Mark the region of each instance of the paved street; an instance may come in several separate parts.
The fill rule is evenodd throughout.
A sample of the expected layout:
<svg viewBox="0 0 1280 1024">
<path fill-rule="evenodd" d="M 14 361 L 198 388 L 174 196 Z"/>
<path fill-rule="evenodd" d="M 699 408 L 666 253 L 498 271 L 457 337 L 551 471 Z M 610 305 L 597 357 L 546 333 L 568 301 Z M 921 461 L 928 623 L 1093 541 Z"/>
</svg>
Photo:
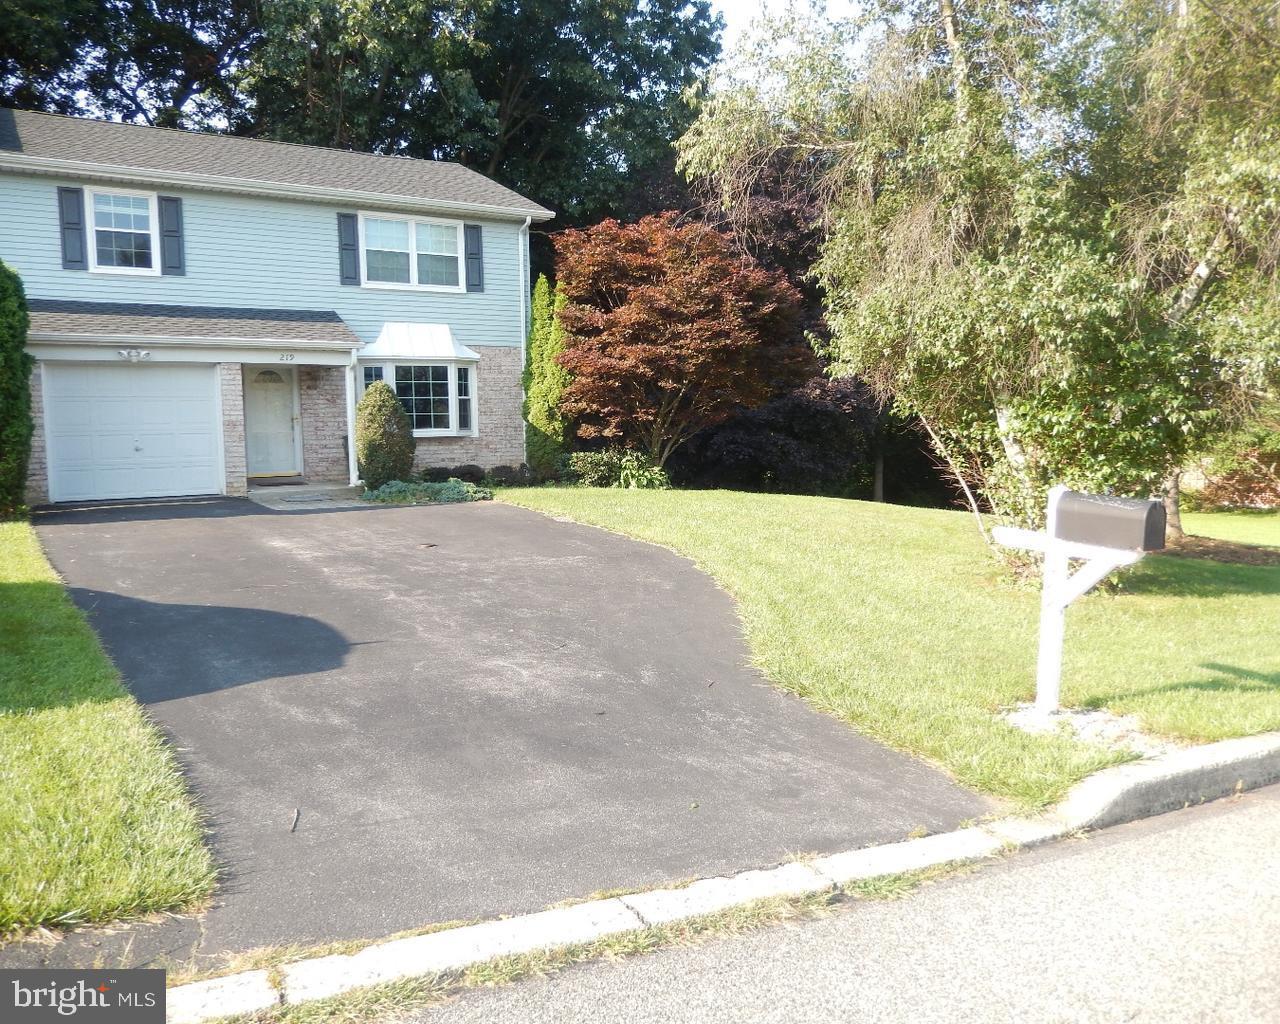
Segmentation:
<svg viewBox="0 0 1280 1024">
<path fill-rule="evenodd" d="M 1229 1022 L 1237 1024 L 1280 1020 L 1280 786 L 1243 797 L 1172 814 L 1011 858 L 995 867 L 917 891 L 904 902 L 860 903 L 829 917 L 615 963 L 592 965 L 510 988 L 473 991 L 417 1017 L 418 1024 L 609 1024 L 619 1022 L 795 1024 L 897 1022 Z"/>
</svg>

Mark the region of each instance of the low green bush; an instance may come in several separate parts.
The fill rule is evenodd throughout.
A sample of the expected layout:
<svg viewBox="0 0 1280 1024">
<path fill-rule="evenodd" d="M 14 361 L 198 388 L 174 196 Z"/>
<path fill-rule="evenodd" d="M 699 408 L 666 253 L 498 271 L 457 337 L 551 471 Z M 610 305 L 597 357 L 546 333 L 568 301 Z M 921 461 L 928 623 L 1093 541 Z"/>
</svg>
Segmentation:
<svg viewBox="0 0 1280 1024">
<path fill-rule="evenodd" d="M 622 460 L 627 452 L 622 448 L 609 448 L 600 451 L 582 452 L 574 452 L 568 456 L 565 466 L 565 475 L 568 480 L 592 487 L 608 487 L 617 485 L 622 467 Z"/>
<path fill-rule="evenodd" d="M 365 501 L 388 504 L 457 503 L 492 499 L 492 493 L 489 489 L 455 478 L 437 482 L 425 481 L 391 481 L 374 490 L 366 490 L 362 496 Z"/>
<path fill-rule="evenodd" d="M 417 479 L 428 482 L 442 482 L 455 478 L 469 483 L 478 484 L 485 483 L 486 473 L 482 467 L 474 464 L 466 464 L 461 466 L 449 467 L 435 466 L 426 468 L 418 474 Z"/>
<path fill-rule="evenodd" d="M 631 489 L 665 489 L 670 487 L 669 478 L 663 469 L 654 465 L 644 453 L 617 447 L 612 447 L 596 452 L 575 452 L 568 457 L 565 474 L 569 480 L 591 487 L 619 487 Z"/>
<path fill-rule="evenodd" d="M 623 458 L 617 486 L 629 489 L 656 489 L 661 490 L 670 488 L 670 480 L 665 470 L 652 464 L 648 457 L 642 453 L 630 450 Z"/>
<path fill-rule="evenodd" d="M 485 483 L 492 486 L 527 486 L 535 482 L 535 476 L 528 465 L 523 464 L 519 466 L 501 465 L 491 468 L 486 475 Z"/>
</svg>

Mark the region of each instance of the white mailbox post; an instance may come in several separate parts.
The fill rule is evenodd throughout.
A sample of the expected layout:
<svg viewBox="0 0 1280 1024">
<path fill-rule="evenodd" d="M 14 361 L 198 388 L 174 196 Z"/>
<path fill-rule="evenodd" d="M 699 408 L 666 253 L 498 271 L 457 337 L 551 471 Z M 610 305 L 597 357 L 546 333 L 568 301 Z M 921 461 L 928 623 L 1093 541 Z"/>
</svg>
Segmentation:
<svg viewBox="0 0 1280 1024">
<path fill-rule="evenodd" d="M 1004 546 L 1043 552 L 1042 591 L 1035 711 L 1046 716 L 1059 710 L 1061 667 L 1066 608 L 1114 570 L 1138 561 L 1146 552 L 1164 547 L 1165 513 L 1160 501 L 1117 498 L 1073 492 L 1060 485 L 1049 491 L 1046 532 L 998 526 L 992 533 L 996 541 Z M 1072 573 L 1071 560 L 1085 563 Z"/>
</svg>

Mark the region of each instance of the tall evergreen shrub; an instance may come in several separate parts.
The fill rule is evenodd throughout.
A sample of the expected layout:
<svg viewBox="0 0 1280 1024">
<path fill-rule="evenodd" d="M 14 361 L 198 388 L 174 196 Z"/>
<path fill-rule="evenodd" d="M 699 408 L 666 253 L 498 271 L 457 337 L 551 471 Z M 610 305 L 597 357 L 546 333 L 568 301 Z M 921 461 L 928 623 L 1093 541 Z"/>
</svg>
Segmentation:
<svg viewBox="0 0 1280 1024">
<path fill-rule="evenodd" d="M 366 489 L 375 490 L 392 481 L 409 481 L 412 473 L 415 444 L 409 419 L 391 387 L 383 381 L 376 381 L 367 387 L 357 406 L 356 415 L 356 449 L 358 468 Z"/>
<path fill-rule="evenodd" d="M 566 421 L 559 408 L 561 394 L 569 379 L 569 373 L 555 360 L 564 347 L 563 331 L 558 321 L 558 313 L 565 300 L 558 288 L 553 292 L 546 275 L 541 275 L 534 288 L 531 315 L 531 324 L 524 375 L 526 434 L 526 459 L 532 470 L 539 476 L 545 478 L 555 475 L 565 448 Z"/>
<path fill-rule="evenodd" d="M 26 349 L 29 320 L 22 281 L 12 269 L 0 261 L 0 518 L 10 518 L 21 513 L 33 431 L 30 396 L 30 378 L 34 361 Z"/>
</svg>

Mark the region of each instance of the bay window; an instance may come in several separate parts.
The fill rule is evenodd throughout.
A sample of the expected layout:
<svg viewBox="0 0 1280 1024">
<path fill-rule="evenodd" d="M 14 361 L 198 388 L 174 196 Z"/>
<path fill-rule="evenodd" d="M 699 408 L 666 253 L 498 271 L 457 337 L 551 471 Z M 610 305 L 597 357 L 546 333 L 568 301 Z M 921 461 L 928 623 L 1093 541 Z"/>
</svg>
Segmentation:
<svg viewBox="0 0 1280 1024">
<path fill-rule="evenodd" d="M 409 418 L 414 434 L 420 436 L 472 435 L 476 433 L 474 408 L 475 386 L 475 371 L 473 365 L 462 365 L 453 362 L 423 363 L 362 363 L 362 389 L 377 381 L 384 381 L 392 388 Z"/>
</svg>

